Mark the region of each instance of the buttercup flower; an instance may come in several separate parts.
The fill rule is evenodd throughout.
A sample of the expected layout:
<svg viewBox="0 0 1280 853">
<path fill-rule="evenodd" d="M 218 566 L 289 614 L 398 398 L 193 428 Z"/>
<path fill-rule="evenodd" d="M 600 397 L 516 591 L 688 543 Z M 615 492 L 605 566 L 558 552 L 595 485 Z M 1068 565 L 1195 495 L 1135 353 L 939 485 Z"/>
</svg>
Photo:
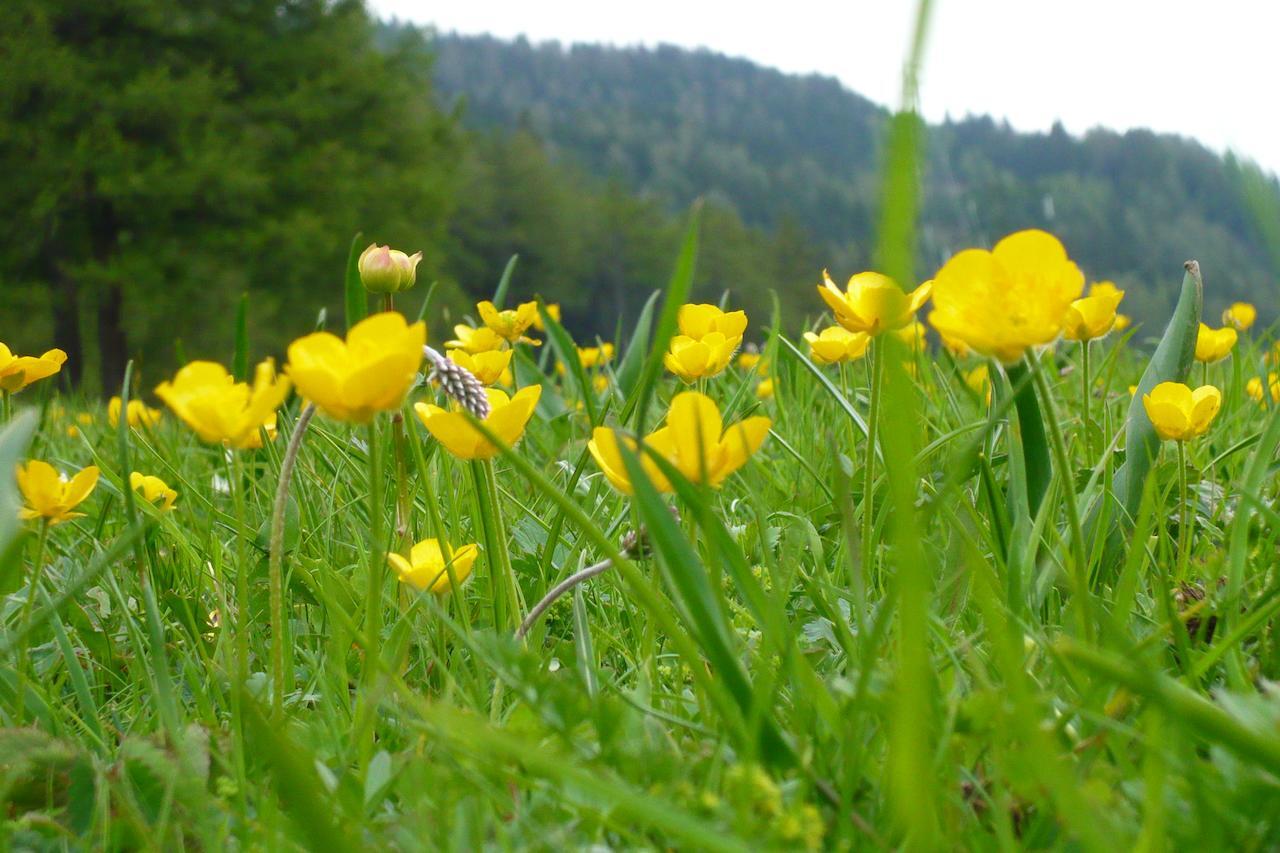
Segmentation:
<svg viewBox="0 0 1280 853">
<path fill-rule="evenodd" d="M 923 323 L 914 321 L 892 333 L 906 344 L 911 351 L 916 352 L 924 350 L 927 338 L 927 330 Z"/>
<path fill-rule="evenodd" d="M 1264 394 L 1262 380 L 1256 376 L 1249 379 L 1246 384 L 1246 392 L 1248 396 L 1259 403 L 1263 402 Z M 1280 375 L 1274 372 L 1270 372 L 1267 380 L 1272 403 L 1280 402 Z"/>
<path fill-rule="evenodd" d="M 261 446 L 259 430 L 266 426 L 274 428 L 276 410 L 289 393 L 290 380 L 276 375 L 273 360 L 267 359 L 257 366 L 252 385 L 236 382 L 221 364 L 204 361 L 192 362 L 180 369 L 172 380 L 161 383 L 155 390 L 157 396 L 204 441 L 241 449 Z"/>
<path fill-rule="evenodd" d="M 1121 332 L 1128 328 L 1132 322 L 1132 318 L 1127 315 L 1117 313 L 1113 327 L 1113 331 Z"/>
<path fill-rule="evenodd" d="M 892 278 L 876 272 L 862 272 L 851 277 L 843 294 L 835 285 L 825 270 L 823 274 L 824 283 L 818 286 L 818 292 L 833 312 L 838 323 L 850 332 L 864 332 L 874 337 L 883 332 L 902 328 L 913 320 L 915 314 L 929 298 L 933 286 L 932 282 L 924 282 L 908 295 Z"/>
<path fill-rule="evenodd" d="M 476 307 L 485 326 L 510 343 L 522 342 L 535 343 L 524 337 L 524 334 L 538 316 L 537 306 L 535 302 L 520 303 L 515 309 L 498 310 L 491 301 L 481 301 Z"/>
<path fill-rule="evenodd" d="M 19 517 L 25 520 L 43 518 L 53 525 L 85 515 L 72 510 L 86 499 L 96 486 L 100 472 L 96 466 L 88 466 L 76 474 L 67 482 L 54 467 L 43 461 L 32 460 L 23 465 L 19 465 L 16 472 L 17 484 L 24 498 L 25 506 L 19 511 Z"/>
<path fill-rule="evenodd" d="M 765 378 L 758 383 L 756 387 L 756 396 L 760 399 L 768 399 L 773 397 L 774 393 L 774 382 L 773 378 Z"/>
<path fill-rule="evenodd" d="M 687 383 L 700 378 L 715 376 L 724 370 L 732 358 L 738 343 L 737 339 L 727 339 L 723 333 L 711 332 L 698 339 L 682 335 L 675 336 L 671 340 L 668 352 L 664 356 L 664 364 L 670 372 L 674 373 Z"/>
<path fill-rule="evenodd" d="M 377 412 L 398 409 L 414 382 L 422 359 L 426 336 L 425 323 L 408 324 L 403 316 L 395 312 L 382 312 L 366 318 L 350 329 L 345 341 L 328 332 L 317 332 L 296 340 L 289 347 L 286 371 L 300 394 L 332 419 L 355 423 L 369 423 Z"/>
<path fill-rule="evenodd" d="M 499 382 L 507 372 L 513 356 L 513 350 L 490 350 L 472 354 L 462 349 L 449 350 L 449 359 L 470 372 L 484 385 L 492 385 Z"/>
<path fill-rule="evenodd" d="M 1222 321 L 1225 325 L 1230 326 L 1241 332 L 1247 330 L 1255 323 L 1257 312 L 1254 305 L 1244 302 L 1235 302 L 1222 313 Z"/>
<path fill-rule="evenodd" d="M 1050 343 L 1061 334 L 1068 309 L 1084 288 L 1083 274 L 1069 258 L 1059 239 L 1041 230 L 1028 230 L 1009 235 L 997 243 L 993 250 L 967 249 L 953 256 L 938 273 L 933 282 L 933 310 L 928 319 L 944 338 L 959 341 L 976 351 L 1010 364 L 1021 358 L 1028 348 Z"/>
<path fill-rule="evenodd" d="M 691 481 L 718 486 L 752 456 L 767 438 L 772 420 L 762 416 L 750 417 L 725 428 L 717 405 L 708 396 L 695 392 L 683 392 L 673 398 L 664 426 L 644 438 L 644 445 L 659 454 Z M 598 426 L 588 444 L 589 451 L 608 480 L 621 492 L 632 495 L 633 489 L 618 444 L 618 434 L 612 429 Z M 673 487 L 646 452 L 640 452 L 639 457 L 643 470 L 658 491 L 669 492 Z M 625 437 L 627 447 L 636 452 L 636 441 Z"/>
<path fill-rule="evenodd" d="M 447 559 L 437 539 L 432 538 L 418 542 L 411 548 L 409 560 L 397 553 L 388 553 L 388 562 L 396 572 L 400 580 L 421 591 L 429 591 L 434 594 L 441 595 L 448 593 L 452 587 L 449 572 L 450 566 L 459 587 L 470 576 L 473 564 L 478 554 L 478 546 L 474 544 L 463 545 L 452 552 L 451 564 Z"/>
<path fill-rule="evenodd" d="M 1143 399 L 1144 407 L 1159 437 L 1164 440 L 1185 441 L 1205 433 L 1221 407 L 1222 393 L 1214 386 L 1204 386 L 1193 390 L 1183 383 L 1164 382 L 1155 386 Z"/>
<path fill-rule="evenodd" d="M 1201 322 L 1196 342 L 1195 356 L 1197 360 L 1207 364 L 1216 362 L 1226 358 L 1234 347 L 1237 341 L 1238 335 L 1236 329 L 1228 326 L 1215 330 Z"/>
<path fill-rule="evenodd" d="M 833 326 L 822 330 L 819 334 L 804 332 L 804 338 L 809 345 L 811 361 L 819 365 L 827 365 L 856 360 L 864 356 L 872 339 L 869 334 L 851 332 L 840 326 Z"/>
<path fill-rule="evenodd" d="M 59 372 L 67 357 L 61 349 L 50 349 L 38 357 L 14 355 L 5 344 L 0 343 L 0 391 L 15 393 L 37 381 L 46 378 Z"/>
<path fill-rule="evenodd" d="M 749 370 L 755 367 L 760 360 L 762 356 L 758 349 L 745 349 L 740 352 L 736 360 L 737 366 L 744 370 Z M 754 347 L 753 344 L 748 346 Z"/>
<path fill-rule="evenodd" d="M 460 349 L 472 354 L 497 350 L 504 348 L 506 344 L 505 339 L 486 326 L 475 328 L 462 324 L 454 326 L 455 339 L 445 342 L 446 349 Z"/>
<path fill-rule="evenodd" d="M 597 347 L 582 347 L 578 348 L 579 361 L 584 369 L 589 369 L 606 364 L 613 359 L 615 350 L 612 343 L 606 342 Z"/>
<path fill-rule="evenodd" d="M 747 315 L 742 311 L 723 312 L 718 306 L 710 304 L 685 304 L 678 310 L 677 319 L 680 334 L 693 339 L 701 339 L 715 332 L 734 342 L 735 347 L 739 344 L 748 324 Z"/>
<path fill-rule="evenodd" d="M 551 303 L 544 306 L 547 312 L 557 323 L 561 322 L 561 306 L 557 303 Z M 536 312 L 533 321 L 533 327 L 542 333 L 546 331 L 541 312 Z"/>
<path fill-rule="evenodd" d="M 964 382 L 974 393 L 980 396 L 989 404 L 992 396 L 989 368 L 985 363 L 963 373 Z"/>
<path fill-rule="evenodd" d="M 1118 306 L 1125 293 L 1117 289 L 1108 282 L 1093 285 L 1089 296 L 1074 300 L 1068 308 L 1064 324 L 1064 336 L 1070 340 L 1087 341 L 1104 336 L 1116 325 Z"/>
<path fill-rule="evenodd" d="M 156 425 L 162 417 L 162 411 L 146 406 L 141 400 L 130 399 L 127 409 L 127 421 L 129 426 L 135 428 L 150 427 Z M 108 407 L 108 421 L 113 428 L 118 427 L 122 403 L 120 396 L 115 396 L 110 399 Z"/>
<path fill-rule="evenodd" d="M 161 512 L 172 510 L 177 497 L 177 492 L 171 488 L 162 480 L 156 476 L 144 475 L 135 471 L 130 474 L 130 488 L 134 491 L 139 492 L 146 502 L 156 505 Z"/>
<path fill-rule="evenodd" d="M 419 419 L 432 435 L 452 454 L 463 459 L 491 459 L 500 451 L 472 425 L 464 412 L 445 410 L 433 404 L 418 402 L 414 408 Z M 542 385 L 529 385 L 509 398 L 504 392 L 492 388 L 486 389 L 491 413 L 481 423 L 507 446 L 514 446 L 522 436 L 526 426 L 533 414 L 541 394 Z"/>
<path fill-rule="evenodd" d="M 422 258 L 421 251 L 412 255 L 373 243 L 363 251 L 358 260 L 358 269 L 362 284 L 369 293 L 388 294 L 404 291 L 412 288 L 416 282 L 416 268 Z"/>
</svg>

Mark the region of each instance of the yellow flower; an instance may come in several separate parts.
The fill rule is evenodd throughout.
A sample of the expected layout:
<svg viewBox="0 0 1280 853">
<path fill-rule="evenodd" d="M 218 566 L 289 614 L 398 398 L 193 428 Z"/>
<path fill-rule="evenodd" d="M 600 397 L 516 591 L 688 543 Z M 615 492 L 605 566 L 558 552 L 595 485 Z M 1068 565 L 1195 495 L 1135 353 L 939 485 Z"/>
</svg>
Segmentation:
<svg viewBox="0 0 1280 853">
<path fill-rule="evenodd" d="M 1154 387 L 1143 399 L 1144 407 L 1159 437 L 1164 440 L 1184 441 L 1205 433 L 1221 407 L 1222 393 L 1214 386 L 1204 386 L 1193 390 L 1183 383 L 1163 382 Z"/>
<path fill-rule="evenodd" d="M 762 355 L 759 351 L 755 349 L 741 351 L 737 358 L 736 363 L 738 367 L 744 370 L 749 370 L 755 367 L 761 359 Z"/>
<path fill-rule="evenodd" d="M 862 272 L 851 277 L 843 294 L 835 285 L 828 273 L 823 271 L 824 284 L 818 286 L 819 293 L 833 312 L 838 323 L 850 332 L 863 332 L 876 336 L 885 331 L 899 329 L 911 322 L 915 314 L 929 298 L 933 286 L 933 282 L 925 282 L 908 295 L 892 278 L 876 272 Z"/>
<path fill-rule="evenodd" d="M 605 374 L 601 373 L 594 376 L 592 382 L 593 390 L 597 393 L 601 393 L 608 389 L 609 385 L 609 379 Z"/>
<path fill-rule="evenodd" d="M 968 357 L 971 351 L 968 345 L 962 341 L 944 335 L 940 335 L 942 345 L 953 357 L 958 359 Z"/>
<path fill-rule="evenodd" d="M 989 369 L 986 364 L 981 364 L 971 370 L 963 372 L 964 383 L 976 394 L 984 398 L 987 403 L 991 403 L 992 392 Z"/>
<path fill-rule="evenodd" d="M 484 326 L 474 328 L 460 323 L 453 328 L 456 338 L 445 343 L 446 349 L 460 349 L 470 354 L 474 354 L 502 349 L 506 343 L 504 339 L 492 330 Z"/>
<path fill-rule="evenodd" d="M 729 340 L 733 341 L 735 347 L 739 344 L 748 324 L 747 315 L 742 311 L 723 312 L 718 306 L 707 304 L 685 304 L 679 309 L 677 318 L 680 335 L 695 339 L 701 339 L 714 333 L 719 333 Z"/>
<path fill-rule="evenodd" d="M 1235 302 L 1222 313 L 1222 322 L 1240 331 L 1248 330 L 1255 323 L 1257 312 L 1254 305 L 1244 302 Z"/>
<path fill-rule="evenodd" d="M 896 336 L 906 344 L 911 351 L 918 352 L 924 349 L 927 338 L 927 330 L 923 323 L 913 321 L 907 325 L 893 332 Z"/>
<path fill-rule="evenodd" d="M 664 426 L 644 439 L 644 444 L 669 462 L 690 481 L 718 486 L 752 456 L 767 438 L 771 423 L 769 418 L 761 416 L 747 418 L 725 428 L 717 405 L 708 396 L 695 392 L 683 392 L 673 398 Z M 589 451 L 608 480 L 621 492 L 632 495 L 633 488 L 620 452 L 617 433 L 610 428 L 597 427 L 588 445 Z M 640 454 L 640 461 L 644 471 L 658 491 L 669 492 L 673 487 L 645 452 Z M 632 452 L 636 452 L 636 442 L 630 438 L 623 438 Z"/>
<path fill-rule="evenodd" d="M 1249 379 L 1246 385 L 1246 392 L 1248 396 L 1259 403 L 1263 402 L 1263 389 L 1262 380 L 1256 376 Z M 1280 402 L 1280 376 L 1271 371 L 1268 375 L 1268 384 L 1272 403 Z"/>
<path fill-rule="evenodd" d="M 76 418 L 78 423 L 83 426 L 88 426 L 93 424 L 94 418 L 92 414 L 87 412 L 84 412 L 77 414 Z"/>
<path fill-rule="evenodd" d="M 485 326 L 510 343 L 522 342 L 533 342 L 523 336 L 538 316 L 536 302 L 521 303 L 514 309 L 498 310 L 491 301 L 478 302 L 477 309 Z"/>
<path fill-rule="evenodd" d="M 47 463 L 39 460 L 32 460 L 23 465 L 19 465 L 16 472 L 17 484 L 25 500 L 25 506 L 20 510 L 19 517 L 25 520 L 44 518 L 52 525 L 85 515 L 72 510 L 86 499 L 95 487 L 99 478 L 99 469 L 95 466 L 87 466 L 68 481 L 63 479 L 57 470 Z"/>
<path fill-rule="evenodd" d="M 130 427 L 137 428 L 154 426 L 161 420 L 162 411 L 146 406 L 141 400 L 130 399 L 127 409 L 127 420 Z M 115 396 L 109 401 L 108 410 L 108 421 L 113 428 L 118 426 L 122 402 L 120 396 Z"/>
<path fill-rule="evenodd" d="M 373 243 L 364 250 L 358 260 L 358 271 L 363 285 L 368 292 L 379 294 L 391 294 L 411 289 L 416 281 L 416 268 L 422 258 L 422 252 L 417 252 L 411 256 L 401 251 Z"/>
<path fill-rule="evenodd" d="M 366 318 L 350 329 L 345 342 L 329 332 L 317 332 L 294 341 L 289 347 L 286 371 L 300 394 L 332 419 L 355 423 L 369 423 L 377 412 L 398 409 L 414 382 L 422 359 L 426 336 L 425 326 L 421 321 L 409 326 L 403 316 L 395 312 L 382 312 Z"/>
<path fill-rule="evenodd" d="M 678 376 L 687 383 L 697 379 L 715 376 L 724 370 L 732 358 L 738 343 L 737 339 L 727 339 L 723 333 L 711 332 L 699 339 L 679 335 L 672 338 L 668 352 L 664 356 L 664 363 L 668 370 Z"/>
<path fill-rule="evenodd" d="M 1113 331 L 1121 332 L 1128 328 L 1132 324 L 1132 319 L 1127 315 L 1117 313 L 1113 327 Z"/>
<path fill-rule="evenodd" d="M 545 310 L 557 323 L 561 322 L 561 306 L 557 303 L 545 304 Z M 542 316 L 540 312 L 535 314 L 533 321 L 533 327 L 542 333 L 546 331 Z"/>
<path fill-rule="evenodd" d="M 1124 291 L 1118 288 L 1116 284 L 1108 279 L 1090 284 L 1088 296 L 1093 297 L 1097 296 L 1116 297 L 1118 305 L 1119 300 L 1123 298 Z"/>
<path fill-rule="evenodd" d="M 1217 330 L 1212 329 L 1205 324 L 1201 322 L 1196 342 L 1195 356 L 1197 360 L 1207 364 L 1216 362 L 1226 358 L 1234 347 L 1237 341 L 1238 334 L 1236 329 L 1228 326 Z"/>
<path fill-rule="evenodd" d="M 448 411 L 432 404 L 420 402 L 413 407 L 419 419 L 432 435 L 452 454 L 463 459 L 491 459 L 500 451 L 472 425 L 467 414 L 461 411 Z M 492 388 L 486 389 L 490 406 L 490 413 L 481 423 L 507 446 L 513 446 L 519 441 L 537 405 L 542 389 L 542 385 L 530 385 L 520 390 L 510 398 L 504 392 Z"/>
<path fill-rule="evenodd" d="M 804 338 L 810 347 L 810 357 L 815 364 L 828 365 L 860 359 L 865 355 L 871 340 L 870 334 L 851 332 L 840 326 L 833 326 L 822 330 L 820 334 L 805 331 Z"/>
<path fill-rule="evenodd" d="M 156 476 L 144 475 L 137 471 L 130 473 L 130 486 L 133 491 L 140 492 L 145 501 L 152 504 L 157 504 L 160 511 L 165 512 L 172 509 L 177 497 L 177 492 L 171 488 L 162 480 Z"/>
<path fill-rule="evenodd" d="M 1068 308 L 1083 290 L 1083 275 L 1056 237 L 1039 230 L 1025 230 L 1003 238 L 992 251 L 970 249 L 959 252 L 946 263 L 934 279 L 933 296 L 934 308 L 928 319 L 944 338 L 962 342 L 979 353 L 996 357 L 1006 364 L 1019 360 L 1028 348 L 1050 343 L 1061 334 Z"/>
<path fill-rule="evenodd" d="M 768 399 L 773 397 L 774 393 L 774 380 L 771 378 L 766 378 L 758 383 L 756 389 L 756 396 L 760 399 Z"/>
<path fill-rule="evenodd" d="M 267 359 L 257 366 L 252 386 L 247 383 L 237 383 L 221 364 L 204 361 L 192 362 L 180 369 L 171 382 L 165 381 L 155 389 L 156 395 L 204 441 L 241 449 L 260 446 L 259 430 L 268 424 L 274 425 L 275 411 L 287 395 L 290 387 L 290 380 L 276 375 L 273 360 Z"/>
<path fill-rule="evenodd" d="M 1066 313 L 1064 333 L 1067 339 L 1081 341 L 1087 341 L 1104 336 L 1115 326 L 1117 319 L 1117 308 L 1124 295 L 1123 291 L 1115 289 L 1114 284 L 1105 289 L 1098 285 L 1094 285 L 1089 296 L 1074 300 L 1070 305 Z"/>
<path fill-rule="evenodd" d="M 434 594 L 441 595 L 448 593 L 452 586 L 449 571 L 450 565 L 458 585 L 462 585 L 471 573 L 473 564 L 478 554 L 478 546 L 474 544 L 464 545 L 452 552 L 451 564 L 447 562 L 438 540 L 433 538 L 418 542 L 411 548 L 409 560 L 397 553 L 388 553 L 388 561 L 402 581 L 421 591 L 429 591 Z"/>
<path fill-rule="evenodd" d="M 5 344 L 0 343 L 0 391 L 15 393 L 22 390 L 30 384 L 59 372 L 67 357 L 61 349 L 50 349 L 38 357 L 14 355 Z"/>
<path fill-rule="evenodd" d="M 491 350 L 473 354 L 461 349 L 454 349 L 449 351 L 450 360 L 472 373 L 483 385 L 492 385 L 500 381 L 507 372 L 513 356 L 513 350 Z"/>
<path fill-rule="evenodd" d="M 615 351 L 614 344 L 606 342 L 597 347 L 578 348 L 578 354 L 581 365 L 585 370 L 606 364 L 613 358 Z"/>
</svg>

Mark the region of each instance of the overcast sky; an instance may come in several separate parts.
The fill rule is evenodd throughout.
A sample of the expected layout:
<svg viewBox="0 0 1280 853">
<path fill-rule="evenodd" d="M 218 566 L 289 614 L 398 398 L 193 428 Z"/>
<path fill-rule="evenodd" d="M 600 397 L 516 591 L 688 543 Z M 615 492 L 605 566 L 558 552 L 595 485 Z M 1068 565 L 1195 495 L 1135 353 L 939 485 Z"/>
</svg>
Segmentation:
<svg viewBox="0 0 1280 853">
<path fill-rule="evenodd" d="M 988 113 L 1025 130 L 1047 129 L 1057 119 L 1074 134 L 1099 125 L 1120 130 L 1141 126 L 1191 136 L 1218 151 L 1233 150 L 1280 173 L 1280 1 L 1258 0 L 936 0 L 922 86 L 922 106 L 930 119 Z M 915 4 L 909 0 L 786 0 L 782 2 L 726 2 L 722 0 L 646 0 L 640 4 L 576 0 L 473 0 L 446 3 L 423 0 L 367 0 L 375 13 L 435 26 L 440 30 L 566 42 L 699 46 L 792 72 L 816 72 L 837 77 L 848 87 L 884 105 L 895 104 Z"/>
</svg>

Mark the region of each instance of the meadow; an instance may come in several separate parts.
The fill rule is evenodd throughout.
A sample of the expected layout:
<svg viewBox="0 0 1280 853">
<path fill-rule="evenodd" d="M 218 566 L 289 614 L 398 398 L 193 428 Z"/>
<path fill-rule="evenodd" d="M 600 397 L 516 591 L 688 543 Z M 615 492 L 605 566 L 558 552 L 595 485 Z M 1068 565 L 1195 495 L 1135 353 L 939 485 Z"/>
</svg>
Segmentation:
<svg viewBox="0 0 1280 853">
<path fill-rule="evenodd" d="M 1199 266 L 1170 270 L 1181 296 L 1165 330 L 1129 325 L 1116 287 L 1088 281 L 1055 236 L 1030 230 L 956 254 L 932 279 L 910 290 L 873 271 L 817 285 L 810 330 L 790 338 L 784 320 L 688 301 L 698 246 L 696 212 L 668 283 L 621 342 L 573 341 L 552 306 L 519 294 L 517 263 L 450 341 L 426 341 L 431 289 L 413 285 L 417 259 L 384 247 L 354 245 L 344 280 L 348 325 L 299 338 L 281 361 L 251 364 L 246 308 L 226 325 L 230 363 L 191 362 L 152 390 L 127 381 L 110 407 L 54 391 L 61 354 L 0 359 L 6 425 L 0 440 L 0 523 L 0 789 L 6 847 L 40 849 L 306 848 L 1055 849 L 1271 848 L 1280 842 L 1280 714 L 1274 463 L 1280 442 L 1275 342 L 1243 304 L 1204 326 Z"/>
</svg>

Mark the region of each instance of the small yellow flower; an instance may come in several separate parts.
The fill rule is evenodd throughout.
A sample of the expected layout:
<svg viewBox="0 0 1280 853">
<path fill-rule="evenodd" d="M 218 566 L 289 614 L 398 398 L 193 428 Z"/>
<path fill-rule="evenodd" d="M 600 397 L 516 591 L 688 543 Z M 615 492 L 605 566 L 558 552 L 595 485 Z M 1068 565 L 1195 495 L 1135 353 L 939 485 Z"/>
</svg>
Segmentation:
<svg viewBox="0 0 1280 853">
<path fill-rule="evenodd" d="M 151 427 L 157 424 L 162 417 L 162 411 L 146 406 L 141 400 L 130 399 L 127 409 L 127 421 L 129 426 L 133 428 Z M 115 396 L 109 401 L 108 410 L 108 418 L 110 425 L 114 428 L 118 426 L 122 402 L 120 396 Z"/>
<path fill-rule="evenodd" d="M 606 342 L 597 347 L 578 348 L 578 354 L 581 365 L 584 369 L 589 369 L 606 364 L 613 359 L 615 351 L 614 344 Z"/>
<path fill-rule="evenodd" d="M 77 413 L 76 420 L 82 426 L 88 426 L 94 424 L 94 417 L 91 413 L 85 412 Z"/>
<path fill-rule="evenodd" d="M 177 496 L 177 492 L 171 488 L 162 480 L 156 476 L 144 475 L 137 471 L 130 473 L 130 486 L 132 490 L 140 493 L 145 501 L 151 504 L 156 504 L 161 513 L 173 509 Z"/>
<path fill-rule="evenodd" d="M 553 303 L 544 305 L 546 311 L 557 323 L 561 322 L 561 306 L 557 303 Z M 533 327 L 542 333 L 546 331 L 541 312 L 537 312 L 533 320 Z"/>
<path fill-rule="evenodd" d="M 1117 332 L 1121 332 L 1127 329 L 1132 323 L 1132 318 L 1127 315 L 1118 313 L 1115 318 L 1115 322 L 1112 329 Z"/>
<path fill-rule="evenodd" d="M 399 554 L 393 553 L 388 554 L 388 561 L 396 572 L 401 582 L 406 583 L 420 591 L 428 591 L 437 595 L 443 595 L 449 592 L 452 586 L 449 571 L 450 567 L 458 585 L 462 585 L 471 574 L 472 566 L 478 555 L 478 546 L 474 544 L 463 545 L 452 552 L 451 563 L 447 560 L 438 540 L 431 538 L 416 543 L 412 548 L 408 559 Z"/>
<path fill-rule="evenodd" d="M 919 352 L 924 350 L 927 339 L 927 331 L 924 324 L 914 320 L 910 323 L 892 333 L 905 343 L 912 352 Z"/>
<path fill-rule="evenodd" d="M 450 360 L 472 373 L 484 385 L 492 385 L 500 381 L 507 372 L 514 353 L 512 350 L 491 350 L 473 354 L 461 349 L 454 349 L 449 351 Z"/>
<path fill-rule="evenodd" d="M 514 309 L 498 310 L 491 301 L 478 302 L 477 309 L 485 326 L 510 343 L 523 342 L 533 342 L 523 336 L 538 316 L 536 302 L 521 303 Z"/>
<path fill-rule="evenodd" d="M 1125 293 L 1107 282 L 1093 285 L 1089 296 L 1074 300 L 1067 309 L 1064 325 L 1064 336 L 1070 340 L 1087 341 L 1104 336 L 1117 324 L 1117 308 Z"/>
<path fill-rule="evenodd" d="M 760 399 L 768 399 L 773 397 L 775 388 L 773 378 L 765 378 L 758 383 L 756 387 L 756 396 Z"/>
<path fill-rule="evenodd" d="M 840 326 L 832 326 L 822 330 L 820 334 L 805 331 L 804 338 L 809 345 L 811 361 L 819 365 L 828 365 L 860 359 L 865 355 L 871 340 L 870 334 L 851 332 Z"/>
<path fill-rule="evenodd" d="M 924 282 L 908 295 L 892 278 L 876 272 L 863 272 L 850 277 L 843 294 L 824 269 L 823 284 L 818 286 L 819 293 L 833 312 L 838 323 L 851 332 L 864 332 L 874 337 L 883 332 L 899 329 L 909 324 L 931 294 L 933 282 Z"/>
<path fill-rule="evenodd" d="M 61 349 L 50 349 L 38 357 L 14 355 L 5 344 L 0 343 L 0 391 L 15 393 L 37 381 L 46 378 L 59 372 L 67 357 Z"/>
<path fill-rule="evenodd" d="M 1246 392 L 1250 398 L 1260 403 L 1264 399 L 1262 380 L 1256 376 L 1249 379 L 1246 385 Z M 1272 403 L 1280 402 L 1280 375 L 1274 372 L 1270 372 L 1267 379 Z"/>
<path fill-rule="evenodd" d="M 162 382 L 155 390 L 156 395 L 204 441 L 241 449 L 260 446 L 259 430 L 268 425 L 274 425 L 275 411 L 289 393 L 290 383 L 287 378 L 277 376 L 272 359 L 267 359 L 257 366 L 252 386 L 247 383 L 237 383 L 221 364 L 204 361 L 192 362 L 180 369 L 171 381 Z"/>
<path fill-rule="evenodd" d="M 739 344 L 748 324 L 747 316 L 743 310 L 724 312 L 717 306 L 710 304 L 685 304 L 678 310 L 677 319 L 680 335 L 695 339 L 700 339 L 717 332 L 734 343 L 735 347 Z"/>
<path fill-rule="evenodd" d="M 16 474 L 17 483 L 26 503 L 18 515 L 25 520 L 44 518 L 52 525 L 83 516 L 85 514 L 71 511 L 86 499 L 96 486 L 100 472 L 96 466 L 88 466 L 67 481 L 47 462 L 32 460 L 23 465 L 19 465 Z"/>
<path fill-rule="evenodd" d="M 593 376 L 592 383 L 593 389 L 597 394 L 602 393 L 609 388 L 609 380 L 607 375 L 601 373 Z"/>
<path fill-rule="evenodd" d="M 461 411 L 448 411 L 432 404 L 420 402 L 413 407 L 419 419 L 432 435 L 452 454 L 463 459 L 490 459 L 499 454 L 499 449 L 472 425 L 467 414 Z M 491 412 L 481 423 L 507 446 L 513 446 L 518 442 L 534 412 L 542 391 L 542 385 L 530 385 L 520 390 L 510 398 L 502 391 L 492 388 L 486 389 Z"/>
<path fill-rule="evenodd" d="M 1201 322 L 1196 342 L 1195 357 L 1198 361 L 1208 364 L 1223 360 L 1228 356 L 1236 344 L 1238 336 L 1236 329 L 1229 326 L 1214 330 Z"/>
<path fill-rule="evenodd" d="M 938 273 L 933 282 L 933 305 L 929 321 L 945 340 L 961 341 L 974 351 L 995 357 L 1007 364 L 1019 360 L 1029 348 L 1049 344 L 1061 334 L 1068 309 L 1084 288 L 1083 275 L 1057 238 L 1041 230 L 1028 230 L 1009 235 L 997 243 L 993 250 L 967 249 L 953 256 Z"/>
<path fill-rule="evenodd" d="M 708 396 L 692 391 L 678 394 L 673 398 L 664 426 L 644 438 L 644 444 L 669 462 L 690 481 L 718 486 L 752 456 L 766 440 L 772 421 L 767 417 L 753 416 L 725 428 L 718 407 Z M 621 492 L 632 495 L 633 489 L 618 444 L 618 434 L 612 429 L 598 426 L 588 444 L 589 451 L 608 480 Z M 644 471 L 658 491 L 671 492 L 672 485 L 646 453 L 640 453 L 640 461 Z M 637 445 L 632 438 L 623 438 L 628 447 L 635 453 Z"/>
<path fill-rule="evenodd" d="M 414 382 L 422 359 L 426 336 L 425 326 L 421 321 L 409 326 L 403 316 L 395 312 L 382 312 L 366 318 L 350 329 L 345 341 L 328 332 L 317 332 L 296 340 L 289 346 L 287 372 L 300 394 L 331 418 L 352 423 L 369 423 L 378 412 L 398 409 Z"/>
<path fill-rule="evenodd" d="M 698 379 L 715 376 L 724 370 L 733 356 L 739 339 L 729 339 L 721 332 L 711 332 L 698 339 L 682 335 L 672 337 L 668 352 L 664 356 L 664 366 L 687 383 Z"/>
<path fill-rule="evenodd" d="M 1159 437 L 1164 440 L 1185 441 L 1205 433 L 1220 409 L 1222 397 L 1218 388 L 1211 386 L 1204 386 L 1193 390 L 1183 383 L 1163 382 L 1154 387 L 1143 399 L 1145 409 Z"/>
<path fill-rule="evenodd" d="M 422 258 L 422 253 L 418 252 L 412 255 L 373 243 L 364 250 L 358 260 L 358 271 L 363 285 L 368 292 L 378 294 L 391 294 L 411 289 L 416 282 L 416 269 Z"/>
<path fill-rule="evenodd" d="M 1256 308 L 1252 304 L 1244 302 L 1235 302 L 1222 313 L 1222 322 L 1240 331 L 1246 331 L 1254 324 L 1257 314 Z"/>
<path fill-rule="evenodd" d="M 963 372 L 963 378 L 965 383 L 973 392 L 981 397 L 989 404 L 992 397 L 992 391 L 989 368 L 986 364 L 981 364 L 971 370 Z"/>
<path fill-rule="evenodd" d="M 744 370 L 750 370 L 756 366 L 763 355 L 756 349 L 745 350 L 745 349 L 739 353 L 736 362 L 737 366 Z"/>
<path fill-rule="evenodd" d="M 445 342 L 446 349 L 460 349 L 470 354 L 475 354 L 502 349 L 506 346 L 506 340 L 492 330 L 485 326 L 474 328 L 460 323 L 453 328 L 456 338 Z"/>
</svg>

